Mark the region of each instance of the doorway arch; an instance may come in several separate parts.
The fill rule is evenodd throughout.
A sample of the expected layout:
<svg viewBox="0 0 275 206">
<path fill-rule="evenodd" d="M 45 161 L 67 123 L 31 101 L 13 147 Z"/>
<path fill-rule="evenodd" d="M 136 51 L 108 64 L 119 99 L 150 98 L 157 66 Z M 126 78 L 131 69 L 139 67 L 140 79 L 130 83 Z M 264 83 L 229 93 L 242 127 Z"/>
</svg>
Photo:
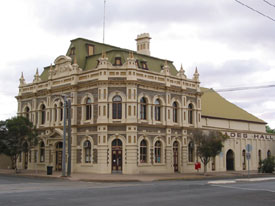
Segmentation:
<svg viewBox="0 0 275 206">
<path fill-rule="evenodd" d="M 234 169 L 234 152 L 230 149 L 229 149 L 226 154 L 226 170 L 229 171 L 233 171 Z"/>
<path fill-rule="evenodd" d="M 121 157 L 123 157 L 122 150 L 122 141 L 119 139 L 114 139 L 112 142 L 112 172 L 122 172 L 122 165 L 123 167 L 122 162 L 123 158 Z"/>
</svg>

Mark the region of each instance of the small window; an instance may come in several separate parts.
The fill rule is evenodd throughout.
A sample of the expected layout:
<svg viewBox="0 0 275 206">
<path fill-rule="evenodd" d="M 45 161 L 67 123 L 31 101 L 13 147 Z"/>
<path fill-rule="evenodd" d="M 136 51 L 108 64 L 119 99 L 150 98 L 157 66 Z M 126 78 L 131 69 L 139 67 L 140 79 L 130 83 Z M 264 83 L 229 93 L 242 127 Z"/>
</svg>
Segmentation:
<svg viewBox="0 0 275 206">
<path fill-rule="evenodd" d="M 188 106 L 188 122 L 189 124 L 193 124 L 193 106 L 194 105 L 190 104 Z"/>
<path fill-rule="evenodd" d="M 113 106 L 112 104 L 113 108 L 112 108 L 113 110 L 113 119 L 121 119 L 122 117 L 122 101 L 121 97 L 117 95 L 117 97 L 116 95 L 113 99 Z"/>
<path fill-rule="evenodd" d="M 40 162 L 44 162 L 45 160 L 45 145 L 43 141 L 40 143 Z"/>
<path fill-rule="evenodd" d="M 173 104 L 173 122 L 177 123 L 178 121 L 178 105 L 175 101 Z"/>
<path fill-rule="evenodd" d="M 142 69 L 148 70 L 147 63 L 145 61 L 141 61 L 141 65 Z"/>
<path fill-rule="evenodd" d="M 64 107 L 63 109 L 63 104 L 64 103 L 60 102 L 60 121 L 64 120 L 63 119 L 63 111 Z"/>
<path fill-rule="evenodd" d="M 116 57 L 115 60 L 115 66 L 121 66 L 122 64 L 121 57 Z"/>
<path fill-rule="evenodd" d="M 30 111 L 29 107 L 26 107 L 25 110 L 25 115 L 28 120 L 30 117 Z"/>
<path fill-rule="evenodd" d="M 91 103 L 92 103 L 90 98 L 87 98 L 86 103 L 86 120 L 91 120 L 91 114 L 92 112 L 91 113 L 92 107 Z"/>
<path fill-rule="evenodd" d="M 140 67 L 140 65 L 138 60 L 136 60 L 136 65 L 139 69 Z"/>
<path fill-rule="evenodd" d="M 194 162 L 194 145 L 193 141 L 190 141 L 188 145 L 188 161 L 190 162 Z"/>
<path fill-rule="evenodd" d="M 92 45 L 88 45 L 88 56 L 94 55 L 94 46 Z"/>
<path fill-rule="evenodd" d="M 74 47 L 70 49 L 70 55 L 75 55 L 75 48 Z"/>
<path fill-rule="evenodd" d="M 140 162 L 142 163 L 146 163 L 147 161 L 147 144 L 146 140 L 142 140 L 140 144 Z"/>
<path fill-rule="evenodd" d="M 46 108 L 44 104 L 42 105 L 41 106 L 41 123 L 42 125 L 45 124 L 46 116 Z"/>
<path fill-rule="evenodd" d="M 155 119 L 156 121 L 160 121 L 161 119 L 161 106 L 160 101 L 158 98 L 155 102 Z"/>
<path fill-rule="evenodd" d="M 159 141 L 158 140 L 155 144 L 155 163 L 161 163 L 161 142 Z"/>
<path fill-rule="evenodd" d="M 145 98 L 146 97 L 142 97 L 140 101 L 140 118 L 144 120 L 146 120 L 146 115 L 147 117 L 146 113 L 147 115 L 146 107 L 147 109 L 147 102 Z"/>
<path fill-rule="evenodd" d="M 86 163 L 91 163 L 91 145 L 90 141 L 86 140 L 83 145 L 84 150 L 85 162 Z"/>
</svg>

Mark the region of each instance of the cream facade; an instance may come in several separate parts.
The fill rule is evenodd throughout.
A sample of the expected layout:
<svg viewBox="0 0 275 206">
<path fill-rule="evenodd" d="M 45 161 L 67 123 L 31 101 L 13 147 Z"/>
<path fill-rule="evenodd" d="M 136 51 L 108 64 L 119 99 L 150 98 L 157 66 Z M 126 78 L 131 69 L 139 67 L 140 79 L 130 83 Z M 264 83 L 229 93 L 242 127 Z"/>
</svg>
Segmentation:
<svg viewBox="0 0 275 206">
<path fill-rule="evenodd" d="M 265 133 L 265 123 L 251 115 L 252 120 L 232 118 L 204 115 L 204 97 L 208 93 L 200 88 L 199 75 L 197 68 L 192 78 L 187 78 L 182 66 L 178 72 L 171 61 L 167 61 L 150 56 L 149 43 L 149 34 L 138 35 L 137 42 L 138 53 L 131 51 L 80 38 L 72 41 L 67 53 L 56 58 L 53 65 L 46 67 L 41 75 L 36 72 L 32 83 L 26 83 L 22 74 L 17 98 L 18 102 L 18 114 L 28 117 L 38 129 L 40 141 L 37 147 L 32 148 L 30 152 L 22 154 L 17 164 L 19 168 L 45 170 L 47 165 L 51 165 L 57 171 L 62 170 L 62 149 L 64 102 L 61 95 L 65 94 L 71 96 L 72 108 L 72 172 L 99 173 L 113 173 L 120 172 L 124 174 L 195 172 L 194 163 L 199 161 L 195 155 L 195 146 L 188 134 L 190 128 L 216 129 L 227 133 L 231 138 L 226 142 L 221 154 L 210 162 L 208 171 L 246 170 L 247 161 L 243 153 L 247 144 L 252 144 L 251 169 L 257 170 L 259 160 L 275 153 L 275 137 Z"/>
</svg>

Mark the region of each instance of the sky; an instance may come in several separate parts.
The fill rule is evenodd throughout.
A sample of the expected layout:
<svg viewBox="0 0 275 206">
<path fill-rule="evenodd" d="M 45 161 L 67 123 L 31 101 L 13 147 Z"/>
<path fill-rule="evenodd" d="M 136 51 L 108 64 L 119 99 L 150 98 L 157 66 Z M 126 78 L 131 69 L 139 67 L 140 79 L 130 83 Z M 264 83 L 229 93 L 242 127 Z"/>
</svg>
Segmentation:
<svg viewBox="0 0 275 206">
<path fill-rule="evenodd" d="M 200 76 L 201 86 L 216 89 L 225 89 L 245 86 L 250 87 L 275 84 L 275 22 L 245 7 L 233 0 L 136 0 L 132 1 L 126 0 L 106 0 L 106 14 L 105 43 L 124 48 L 136 50 L 136 44 L 135 39 L 137 35 L 146 32 L 150 33 L 151 38 L 151 56 L 172 60 L 179 71 L 181 63 L 189 79 L 191 78 L 197 66 Z M 100 42 L 103 42 L 103 22 L 104 0 L 11 0 L 1 2 L 0 13 L 0 23 L 1 29 L 0 48 L 0 121 L 16 115 L 17 103 L 15 97 L 18 93 L 19 79 L 23 71 L 27 83 L 32 82 L 36 69 L 41 73 L 44 67 L 52 64 L 57 56 L 65 54 L 70 44 L 70 40 L 81 37 Z M 260 89 L 256 89 L 219 93 L 226 99 L 265 121 L 269 124 L 271 128 L 275 128 L 275 87 Z M 269 17 L 275 19 L 275 0 L 239 0 Z"/>
</svg>

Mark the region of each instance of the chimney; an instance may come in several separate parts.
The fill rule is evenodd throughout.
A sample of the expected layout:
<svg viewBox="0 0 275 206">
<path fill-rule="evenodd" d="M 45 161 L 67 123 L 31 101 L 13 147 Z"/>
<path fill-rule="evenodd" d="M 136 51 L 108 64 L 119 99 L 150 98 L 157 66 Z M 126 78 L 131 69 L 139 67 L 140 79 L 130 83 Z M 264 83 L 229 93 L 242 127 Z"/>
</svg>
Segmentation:
<svg viewBox="0 0 275 206">
<path fill-rule="evenodd" d="M 138 35 L 136 40 L 137 42 L 137 53 L 148 55 L 150 56 L 150 39 L 151 39 L 149 35 L 149 33 L 144 33 L 139 35 Z"/>
</svg>

